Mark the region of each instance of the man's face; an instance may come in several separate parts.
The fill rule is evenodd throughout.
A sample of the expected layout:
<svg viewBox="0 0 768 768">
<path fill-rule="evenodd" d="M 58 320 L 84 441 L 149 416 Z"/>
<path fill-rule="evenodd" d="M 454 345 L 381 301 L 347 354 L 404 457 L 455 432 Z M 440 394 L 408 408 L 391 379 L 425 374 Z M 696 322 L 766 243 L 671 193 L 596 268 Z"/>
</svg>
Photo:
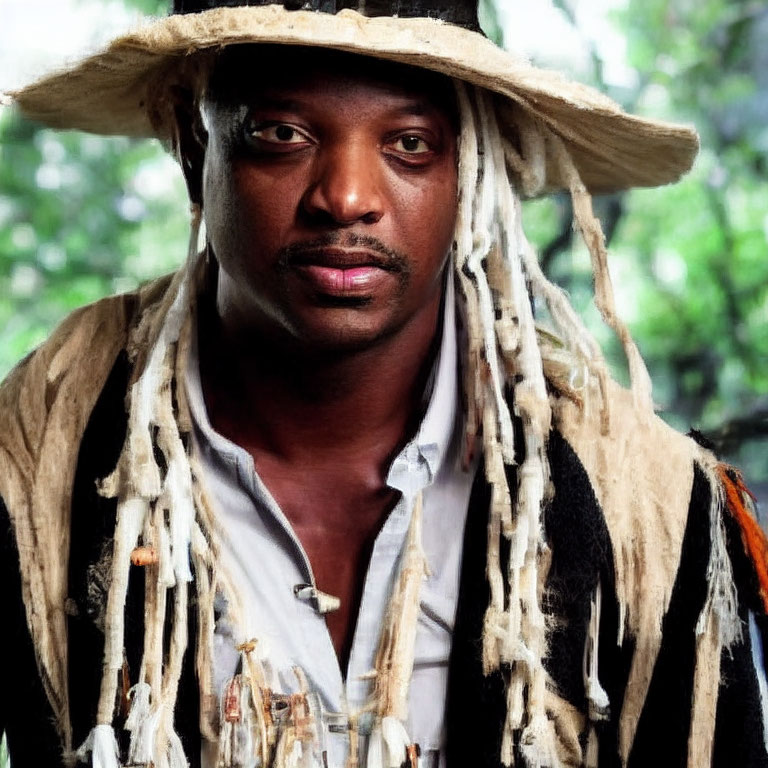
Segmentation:
<svg viewBox="0 0 768 768">
<path fill-rule="evenodd" d="M 338 350 L 364 348 L 421 321 L 434 323 L 440 301 L 443 271 L 453 238 L 457 200 L 456 128 L 450 82 L 417 70 L 365 58 L 319 50 L 273 47 L 267 50 L 242 46 L 227 49 L 216 65 L 204 107 L 207 138 L 202 181 L 203 208 L 209 241 L 219 264 L 218 307 L 226 325 L 238 332 L 256 332 L 314 349 Z"/>
</svg>

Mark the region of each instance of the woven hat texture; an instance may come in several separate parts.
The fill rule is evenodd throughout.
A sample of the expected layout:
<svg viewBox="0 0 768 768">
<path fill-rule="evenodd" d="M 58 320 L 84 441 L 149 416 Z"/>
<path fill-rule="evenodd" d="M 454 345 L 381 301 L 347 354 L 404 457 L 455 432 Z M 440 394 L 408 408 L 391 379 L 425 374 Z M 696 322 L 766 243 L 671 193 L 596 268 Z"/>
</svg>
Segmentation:
<svg viewBox="0 0 768 768">
<path fill-rule="evenodd" d="M 544 123 L 565 141 L 587 188 L 594 193 L 640 186 L 654 186 L 675 181 L 692 166 L 699 142 L 693 127 L 645 119 L 625 113 L 615 102 L 594 89 L 572 81 L 558 73 L 532 66 L 526 59 L 503 50 L 476 32 L 431 18 L 366 17 L 349 9 L 333 14 L 314 11 L 289 11 L 278 5 L 248 7 L 228 7 L 158 19 L 112 42 L 106 50 L 11 94 L 24 115 L 53 127 L 78 129 L 100 134 L 170 138 L 170 125 L 157 108 L 195 54 L 233 44 L 262 43 L 326 47 L 422 67 L 487 89 L 500 96 L 500 113 L 508 138 L 516 144 L 519 112 Z M 553 163 L 547 165 L 546 191 L 563 187 Z"/>
</svg>

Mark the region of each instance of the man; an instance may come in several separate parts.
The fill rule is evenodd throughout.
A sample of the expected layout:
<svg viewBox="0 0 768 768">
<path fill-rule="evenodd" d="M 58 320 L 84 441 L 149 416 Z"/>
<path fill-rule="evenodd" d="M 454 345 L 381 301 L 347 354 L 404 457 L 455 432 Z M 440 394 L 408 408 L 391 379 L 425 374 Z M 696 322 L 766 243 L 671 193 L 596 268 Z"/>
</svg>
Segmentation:
<svg viewBox="0 0 768 768">
<path fill-rule="evenodd" d="M 2 603 L 13 624 L 10 676 L 2 712 L 14 766 L 88 762 L 94 766 L 381 766 L 768 765 L 760 703 L 758 626 L 766 613 L 765 541 L 749 514 L 742 480 L 696 443 L 669 430 L 653 415 L 647 374 L 629 333 L 615 314 L 603 240 L 587 191 L 671 181 L 691 165 L 697 139 L 689 129 L 630 118 L 597 94 L 515 60 L 479 36 L 473 3 L 369 3 L 351 10 L 268 7 L 207 9 L 178 3 L 175 14 L 72 69 L 15 94 L 21 109 L 54 125 L 168 138 L 183 168 L 193 210 L 189 258 L 176 276 L 78 312 L 11 374 L 1 391 L 0 493 L 6 526 Z M 566 187 L 594 262 L 598 306 L 628 352 L 632 392 L 611 383 L 600 353 L 559 290 L 543 277 L 520 225 L 520 196 Z M 549 310 L 555 333 L 537 331 L 531 298 Z"/>
</svg>

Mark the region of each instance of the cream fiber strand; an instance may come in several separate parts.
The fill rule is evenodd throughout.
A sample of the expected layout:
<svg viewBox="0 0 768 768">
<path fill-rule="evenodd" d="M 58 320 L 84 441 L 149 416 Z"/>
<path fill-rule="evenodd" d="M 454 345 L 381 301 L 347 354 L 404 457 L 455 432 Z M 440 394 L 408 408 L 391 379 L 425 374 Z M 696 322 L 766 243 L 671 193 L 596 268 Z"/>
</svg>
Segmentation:
<svg viewBox="0 0 768 768">
<path fill-rule="evenodd" d="M 608 267 L 608 256 L 601 224 L 593 212 L 591 198 L 579 175 L 575 165 L 562 140 L 553 133 L 549 132 L 547 138 L 562 175 L 568 186 L 573 204 L 574 220 L 590 253 L 595 284 L 594 297 L 596 305 L 606 324 L 614 330 L 622 345 L 627 359 L 635 404 L 641 414 L 653 414 L 652 389 L 651 380 L 644 362 L 627 326 L 619 317 L 616 311 L 614 293 Z"/>
<path fill-rule="evenodd" d="M 197 645 L 195 651 L 195 662 L 200 698 L 200 729 L 202 738 L 213 743 L 217 737 L 217 728 L 218 698 L 214 690 L 214 643 L 215 621 L 214 604 L 216 573 L 215 569 L 216 555 L 215 548 L 209 538 L 214 529 L 213 515 L 200 482 L 200 469 L 196 460 L 191 457 L 190 464 L 192 471 L 195 506 L 198 511 L 208 535 L 203 531 L 199 522 L 193 531 L 191 554 L 193 559 L 197 597 Z"/>
<path fill-rule="evenodd" d="M 240 726 L 240 734 L 235 733 L 237 728 L 222 728 L 218 736 L 219 747 L 216 768 L 238 768 L 252 765 L 254 760 L 262 766 L 271 766 L 278 734 L 265 705 L 264 695 L 268 688 L 264 667 L 261 644 L 258 639 L 246 637 L 245 612 L 238 593 L 224 568 L 219 568 L 216 579 L 217 588 L 227 599 L 227 618 L 233 628 L 240 653 L 240 675 L 242 687 L 248 690 L 248 695 L 240 701 L 248 704 L 247 709 L 241 709 L 243 720 Z M 240 746 L 233 751 L 231 743 L 242 736 Z M 211 527 L 215 540 L 217 532 L 216 526 Z M 254 754 L 246 755 L 246 749 L 252 749 Z M 206 500 L 205 507 L 210 508 Z M 225 743 L 229 738 L 230 744 Z"/>
<path fill-rule="evenodd" d="M 489 390 L 489 380 L 498 364 L 492 366 L 487 358 L 487 341 L 476 358 L 481 368 L 475 375 L 478 385 L 475 392 L 476 402 L 471 404 L 481 415 L 486 477 L 491 487 L 491 509 L 489 529 L 487 574 L 491 589 L 491 602 L 486 613 L 483 643 L 483 665 L 486 672 L 498 667 L 501 661 L 500 650 L 504 633 L 503 625 L 504 605 L 503 577 L 499 560 L 499 533 L 504 528 L 508 529 L 511 522 L 511 500 L 504 470 L 505 458 L 499 442 L 500 421 L 511 421 L 506 402 L 495 397 Z M 489 231 L 495 211 L 483 208 L 493 203 L 493 167 L 483 147 L 479 146 L 474 111 L 464 86 L 457 85 L 462 116 L 461 156 L 459 165 L 462 181 L 460 202 L 468 207 L 472 200 L 480 199 L 482 203 L 463 219 L 457 240 L 460 245 L 457 268 L 463 276 L 462 265 L 467 263 L 479 239 L 490 247 L 493 235 Z M 478 325 L 485 339 L 494 331 L 494 308 L 490 302 L 467 301 L 467 313 L 471 326 Z M 478 296 L 483 290 L 491 298 L 485 271 L 470 272 L 472 279 L 467 281 Z M 506 420 L 499 417 L 499 408 L 506 412 Z M 478 166 L 477 157 L 484 159 L 482 167 Z M 484 217 L 482 223 L 477 220 L 478 213 Z M 479 233 L 483 224 L 486 228 L 484 235 Z M 462 163 L 468 160 L 467 168 L 463 168 Z"/>
<path fill-rule="evenodd" d="M 696 659 L 691 707 L 691 718 L 688 741 L 688 767 L 693 768 L 711 763 L 713 748 L 713 724 L 716 717 L 721 676 L 720 664 L 723 657 L 723 650 L 730 650 L 733 644 L 742 640 L 743 627 L 738 614 L 738 597 L 729 556 L 723 519 L 725 502 L 724 488 L 717 472 L 717 459 L 708 451 L 700 449 L 696 458 L 704 469 L 710 488 L 709 523 L 710 550 L 707 571 L 707 595 L 696 625 Z"/>
<path fill-rule="evenodd" d="M 460 193 L 457 222 L 455 271 L 464 295 L 470 345 L 466 376 L 472 387 L 467 386 L 468 402 L 467 426 L 471 430 L 476 422 L 482 425 L 485 471 L 492 493 L 488 540 L 487 575 L 491 589 L 491 599 L 484 621 L 483 646 L 483 667 L 487 674 L 501 664 L 500 648 L 503 638 L 502 617 L 504 613 L 503 577 L 499 559 L 499 539 L 503 523 L 508 527 L 511 519 L 511 501 L 504 471 L 504 460 L 499 442 L 499 407 L 507 411 L 506 403 L 495 398 L 489 390 L 489 379 L 493 375 L 483 342 L 487 329 L 493 330 L 493 308 L 486 306 L 484 314 L 478 283 L 487 281 L 483 271 L 473 273 L 465 268 L 475 246 L 477 231 L 475 199 L 492 200 L 487 193 L 482 196 L 476 188 L 480 185 L 489 183 L 492 168 L 486 163 L 481 177 L 478 159 L 481 155 L 475 123 L 474 111 L 465 84 L 455 83 L 462 122 L 459 158 Z M 468 441 L 475 439 L 471 431 L 467 436 Z M 484 242 L 491 240 L 487 232 Z"/>
<path fill-rule="evenodd" d="M 406 749 L 411 743 L 405 725 L 408 715 L 408 695 L 413 668 L 415 643 L 420 605 L 421 584 L 427 573 L 426 557 L 422 545 L 422 492 L 415 499 L 400 571 L 389 602 L 375 662 L 376 675 L 373 694 L 376 720 L 370 739 L 366 768 L 400 768 L 406 757 Z"/>
<path fill-rule="evenodd" d="M 252 720 L 253 716 L 253 711 L 250 704 L 250 689 L 248 684 L 242 680 L 242 675 L 227 682 L 225 689 L 225 696 L 229 696 L 231 688 L 239 684 L 237 722 L 231 714 L 228 718 L 223 701 L 221 709 L 221 729 L 219 737 L 219 747 L 216 765 L 220 768 L 239 768 L 253 763 L 253 756 L 258 752 L 253 737 L 254 732 Z"/>
<path fill-rule="evenodd" d="M 97 725 L 111 726 L 117 693 L 118 673 L 123 666 L 124 648 L 124 608 L 127 594 L 131 551 L 136 547 L 148 508 L 147 499 L 132 497 L 118 503 L 117 518 L 117 526 L 115 531 L 111 581 L 107 599 L 105 622 L 105 639 L 103 669 L 100 697 L 97 712 Z"/>
<path fill-rule="evenodd" d="M 217 768 L 238 768 L 252 765 L 254 760 L 262 766 L 271 766 L 277 738 L 276 728 L 267 711 L 264 695 L 268 688 L 263 659 L 262 645 L 257 638 L 247 635 L 251 627 L 246 627 L 244 606 L 229 574 L 218 562 L 218 543 L 226 534 L 215 520 L 210 498 L 202 478 L 202 471 L 196 458 L 191 456 L 193 487 L 200 525 L 193 532 L 192 553 L 196 568 L 198 602 L 207 605 L 204 615 L 208 629 L 206 637 L 202 623 L 199 628 L 196 661 L 201 700 L 201 732 L 212 742 L 218 742 Z M 243 719 L 239 733 L 215 715 L 221 705 L 213 689 L 213 639 L 214 631 L 213 600 L 217 591 L 225 597 L 227 604 L 227 618 L 233 629 L 240 653 L 240 674 L 242 689 L 248 694 L 241 697 L 241 715 Z M 245 754 L 252 749 L 254 754 Z"/>
<path fill-rule="evenodd" d="M 462 124 L 459 152 L 460 193 L 455 250 L 457 280 L 463 293 L 469 340 L 465 386 L 467 401 L 467 444 L 481 428 L 486 476 L 491 488 L 487 573 L 492 595 L 484 623 L 483 660 L 486 674 L 504 664 L 511 668 L 501 757 L 504 764 L 512 765 L 515 733 L 519 733 L 519 749 L 527 766 L 558 766 L 557 736 L 546 712 L 546 673 L 542 664 L 547 652 L 547 622 L 541 607 L 548 560 L 542 522 L 542 508 L 550 487 L 546 443 L 551 423 L 551 410 L 544 371 L 547 367 L 537 336 L 531 298 L 543 300 L 570 356 L 572 368 L 583 371 L 580 387 L 587 393 L 589 377 L 597 381 L 602 394 L 601 417 L 606 430 L 609 416 L 605 394 L 609 375 L 600 347 L 573 311 L 564 292 L 545 278 L 522 228 L 520 201 L 506 168 L 523 180 L 526 193 L 535 194 L 543 183 L 548 136 L 539 125 L 525 119 L 521 131 L 522 155 L 502 142 L 492 101 L 486 93 L 456 84 Z M 525 456 L 519 469 L 514 508 L 505 473 L 506 453 L 501 444 L 504 424 L 510 415 L 505 401 L 495 396 L 500 389 L 493 382 L 502 375 L 515 382 L 514 409 L 521 422 Z M 645 369 L 628 336 L 620 333 L 630 361 L 636 402 L 650 404 L 650 388 Z M 606 268 L 595 280 L 598 300 L 614 329 L 620 324 L 614 310 Z M 506 581 L 507 601 L 499 559 L 500 536 L 510 539 L 511 551 Z M 588 219 L 574 181 L 572 193 L 582 231 L 587 230 Z M 488 354 L 488 329 L 493 329 L 493 349 L 496 356 Z M 593 255 L 593 268 L 600 272 L 602 262 Z M 478 271 L 477 254 L 486 262 Z M 594 698 L 603 702 L 596 688 Z"/>
<path fill-rule="evenodd" d="M 180 741 L 173 731 L 172 713 L 175 707 L 176 688 L 186 641 L 186 584 L 192 577 L 188 564 L 191 535 L 184 483 L 179 480 L 178 462 L 189 472 L 188 463 L 179 456 L 178 445 L 168 437 L 170 433 L 178 433 L 170 393 L 173 374 L 174 347 L 179 338 L 183 324 L 190 314 L 190 289 L 196 269 L 201 213 L 198 206 L 193 206 L 189 252 L 177 289 L 141 375 L 132 387 L 126 440 L 116 469 L 100 486 L 104 497 L 117 497 L 118 504 L 112 561 L 112 576 L 107 600 L 103 670 L 95 727 L 79 754 L 92 753 L 92 765 L 101 764 L 112 754 L 111 743 L 115 741 L 112 729 L 119 671 L 124 664 L 124 608 L 127 594 L 131 552 L 136 546 L 156 505 L 168 508 L 171 521 L 179 514 L 181 518 L 170 524 L 170 547 L 164 547 L 164 523 L 157 524 L 160 564 L 156 577 L 168 587 L 176 585 L 174 636 L 171 643 L 170 672 L 176 682 L 166 675 L 161 691 L 140 689 L 134 699 L 137 710 L 132 722 L 133 730 L 131 751 L 145 755 L 151 748 L 157 768 L 174 768 L 185 763 Z M 161 481 L 159 468 L 155 460 L 151 430 L 153 424 L 165 433 L 165 445 L 161 445 L 168 467 L 177 469 Z M 174 564 L 173 573 L 168 572 L 169 558 Z M 155 609 L 154 620 L 164 620 Z"/>
<path fill-rule="evenodd" d="M 510 464 L 514 462 L 514 437 L 511 416 L 504 400 L 502 373 L 498 352 L 498 343 L 494 330 L 493 318 L 494 314 L 493 298 L 483 263 L 488 257 L 493 245 L 493 225 L 496 209 L 496 203 L 492 181 L 494 174 L 493 159 L 487 146 L 480 145 L 478 175 L 475 194 L 470 198 L 474 204 L 471 216 L 471 249 L 459 251 L 461 269 L 466 271 L 471 278 L 476 291 L 480 316 L 484 322 L 480 323 L 488 383 L 490 390 L 486 395 L 493 398 L 498 421 L 498 429 L 504 463 Z M 458 87 L 462 112 L 472 111 L 465 87 Z M 482 111 L 479 118 L 482 125 L 484 117 Z"/>
<path fill-rule="evenodd" d="M 527 277 L 531 284 L 532 295 L 543 300 L 560 336 L 566 347 L 576 359 L 568 362 L 570 368 L 580 364 L 597 380 L 602 399 L 601 414 L 603 433 L 607 432 L 610 419 L 607 385 L 610 375 L 601 349 L 595 338 L 591 335 L 572 306 L 565 291 L 548 280 L 541 269 L 536 253 L 527 239 L 522 226 L 522 213 L 520 196 L 514 193 L 514 186 L 511 182 L 514 212 L 512 217 L 517 224 L 516 238 Z M 542 126 L 520 110 L 516 113 L 523 154 L 519 154 L 507 139 L 500 138 L 506 164 L 519 179 L 524 194 L 531 198 L 541 192 L 546 179 L 546 144 Z M 558 361 L 551 357 L 552 353 L 544 347 L 541 352 L 545 371 Z M 577 388 L 586 389 L 586 380 Z M 574 387 L 574 382 L 569 380 L 569 386 Z"/>
<path fill-rule="evenodd" d="M 163 528 L 164 541 L 168 543 L 162 548 L 163 558 L 168 565 L 165 587 L 175 587 L 172 633 L 167 665 L 162 677 L 159 723 L 154 761 L 156 768 L 166 768 L 166 758 L 172 767 L 184 754 L 179 755 L 179 742 L 173 728 L 173 715 L 184 654 L 187 648 L 188 606 L 188 583 L 193 579 L 189 564 L 192 535 L 195 519 L 191 471 L 173 413 L 172 390 L 169 382 L 159 395 L 157 444 L 168 461 L 163 493 L 155 505 L 169 517 L 168 531 Z"/>
<path fill-rule="evenodd" d="M 82 762 L 87 761 L 87 755 L 91 754 L 91 768 L 119 768 L 118 747 L 115 735 L 111 725 L 99 724 L 92 729 L 83 745 L 76 752 L 77 759 Z"/>
<path fill-rule="evenodd" d="M 216 768 L 238 768 L 256 763 L 263 766 L 275 766 L 278 731 L 269 715 L 264 696 L 268 690 L 262 646 L 259 640 L 247 634 L 254 629 L 246 625 L 246 612 L 231 577 L 218 561 L 218 542 L 227 534 L 217 524 L 198 460 L 193 455 L 189 458 L 198 524 L 193 529 L 192 550 L 198 599 L 198 616 L 203 616 L 199 626 L 196 659 L 201 705 L 201 734 L 208 740 L 218 744 Z M 216 593 L 223 594 L 227 603 L 227 618 L 233 629 L 241 659 L 239 676 L 241 688 L 240 706 L 241 720 L 237 723 L 227 723 L 219 714 L 220 702 L 213 689 L 213 640 L 214 630 L 213 601 Z M 292 752 L 286 758 L 298 755 Z"/>
<path fill-rule="evenodd" d="M 599 580 L 590 607 L 590 618 L 584 651 L 583 666 L 583 678 L 588 704 L 588 716 L 589 720 L 585 760 L 586 768 L 597 768 L 598 760 L 598 741 L 595 722 L 606 720 L 609 716 L 609 698 L 599 680 L 598 671 L 599 647 L 599 634 L 601 611 L 602 589 Z"/>
<path fill-rule="evenodd" d="M 165 512 L 156 505 L 147 518 L 142 538 L 144 545 L 154 549 L 158 556 L 158 562 L 146 566 L 145 577 L 145 621 L 144 644 L 138 683 L 129 691 L 130 710 L 125 727 L 131 734 L 128 756 L 128 764 L 145 764 L 154 760 L 155 737 L 160 717 L 158 702 L 153 701 L 153 690 L 158 698 L 161 689 L 163 654 L 163 629 L 166 612 L 166 585 L 162 570 L 169 570 L 169 546 L 163 518 Z"/>
<path fill-rule="evenodd" d="M 555 733 L 545 711 L 545 692 L 546 676 L 542 661 L 546 653 L 546 627 L 541 605 L 540 585 L 545 580 L 539 571 L 541 550 L 546 549 L 541 518 L 545 489 L 549 481 L 548 466 L 544 452 L 551 421 L 551 414 L 527 283 L 521 260 L 522 249 L 518 240 L 513 195 L 506 172 L 500 134 L 488 94 L 477 93 L 483 131 L 483 143 L 492 159 L 494 171 L 494 194 L 498 207 L 496 237 L 500 245 L 503 264 L 488 270 L 489 275 L 502 281 L 492 286 L 498 303 L 499 324 L 511 310 L 515 312 L 520 343 L 505 355 L 508 364 L 517 377 L 514 398 L 515 410 L 523 425 L 525 457 L 518 471 L 517 510 L 514 528 L 510 533 L 512 551 L 509 564 L 510 600 L 509 619 L 502 657 L 512 665 L 511 676 L 522 675 L 526 699 L 527 723 L 520 723 L 508 716 L 503 738 L 502 759 L 511 761 L 514 732 L 523 724 L 520 740 L 521 751 L 529 765 L 557 765 Z"/>
<path fill-rule="evenodd" d="M 138 683 L 129 690 L 130 712 L 125 724 L 125 729 L 130 732 L 131 736 L 128 757 L 128 765 L 144 765 L 152 762 L 154 758 L 155 732 L 157 728 L 160 714 L 159 709 L 152 710 L 151 693 L 151 687 L 146 683 Z"/>
<path fill-rule="evenodd" d="M 202 469 L 197 458 L 190 452 L 188 458 L 191 475 L 193 501 L 196 514 L 191 541 L 191 556 L 194 568 L 197 610 L 197 625 L 195 659 L 200 705 L 200 730 L 202 738 L 210 742 L 216 742 L 218 731 L 218 696 L 214 689 L 214 640 L 215 624 L 214 601 L 217 584 L 218 543 L 215 535 L 216 525 L 214 512 L 202 480 Z M 189 320 L 183 327 L 177 349 L 176 372 L 176 382 L 184 381 L 192 328 L 196 321 L 196 309 L 194 303 Z M 191 421 L 185 391 L 177 387 L 179 406 L 179 419 L 187 430 L 191 430 Z M 206 277 L 205 261 L 199 271 L 200 286 Z"/>
<path fill-rule="evenodd" d="M 725 502 L 723 486 L 716 473 L 714 457 L 708 453 L 700 457 L 705 470 L 710 487 L 710 506 L 709 510 L 710 532 L 710 554 L 707 569 L 707 596 L 696 625 L 696 633 L 699 638 L 706 632 L 711 614 L 716 620 L 715 624 L 720 645 L 726 649 L 742 639 L 742 626 L 738 613 L 738 598 L 730 560 L 727 550 L 726 536 L 723 519 Z"/>
<path fill-rule="evenodd" d="M 590 619 L 587 640 L 585 647 L 583 672 L 585 688 L 589 707 L 589 719 L 594 722 L 604 720 L 608 717 L 609 700 L 605 690 L 599 681 L 598 670 L 599 644 L 599 632 L 601 612 L 602 589 L 599 580 L 590 607 Z"/>
<path fill-rule="evenodd" d="M 131 734 L 128 756 L 128 765 L 150 763 L 154 759 L 155 735 L 159 724 L 160 708 L 152 699 L 152 691 L 159 691 L 162 677 L 163 633 L 166 605 L 166 586 L 163 582 L 160 566 L 156 563 L 145 567 L 145 622 L 144 649 L 138 683 L 129 691 L 130 711 L 125 727 Z M 144 545 L 152 548 L 159 553 L 159 562 L 165 564 L 171 559 L 165 554 L 162 540 L 165 527 L 162 519 L 163 511 L 156 506 L 147 517 L 143 537 Z"/>
<path fill-rule="evenodd" d="M 182 581 L 177 584 L 174 597 L 173 628 L 169 656 L 163 678 L 160 708 L 160 720 L 156 738 L 154 757 L 154 768 L 175 768 L 179 765 L 187 766 L 180 740 L 174 729 L 174 713 L 183 658 L 187 643 L 187 625 L 188 583 Z"/>
<path fill-rule="evenodd" d="M 519 197 L 515 196 L 516 219 L 518 223 L 517 237 L 520 244 L 524 267 L 531 282 L 534 293 L 542 298 L 569 353 L 574 359 L 565 362 L 570 371 L 568 386 L 572 389 L 586 391 L 590 376 L 596 380 L 601 399 L 600 405 L 601 427 L 603 434 L 607 434 L 610 426 L 610 409 L 608 393 L 608 382 L 611 377 L 601 349 L 595 339 L 588 331 L 570 303 L 566 294 L 562 289 L 548 281 L 541 270 L 536 253 L 523 232 L 521 204 Z M 558 362 L 556 355 L 542 348 L 542 364 L 545 372 Z M 584 373 L 579 384 L 573 380 L 576 366 L 583 366 Z M 592 404 L 580 398 L 580 405 L 589 408 Z"/>
<path fill-rule="evenodd" d="M 468 351 L 464 367 L 464 381 L 466 412 L 466 448 L 465 465 L 469 465 L 482 419 L 487 364 L 483 358 L 483 333 L 477 308 L 478 300 L 476 286 L 464 269 L 464 264 L 473 247 L 473 204 L 479 164 L 477 139 L 474 128 L 474 120 L 464 84 L 456 83 L 457 94 L 461 112 L 462 126 L 458 149 L 459 159 L 458 177 L 459 197 L 457 208 L 457 219 L 454 243 L 454 265 L 455 275 L 465 301 Z"/>
<path fill-rule="evenodd" d="M 521 201 L 511 188 L 513 209 L 511 215 L 516 224 L 516 237 L 526 275 L 530 281 L 533 295 L 543 299 L 559 334 L 569 350 L 575 355 L 602 384 L 600 389 L 604 391 L 609 374 L 602 351 L 596 340 L 589 332 L 571 304 L 565 291 L 548 280 L 542 270 L 535 252 L 523 231 Z M 534 154 L 525 161 L 506 140 L 502 140 L 505 159 L 515 173 L 523 178 L 535 172 L 525 170 L 530 166 L 546 168 L 546 149 L 544 139 L 539 129 L 524 114 L 520 112 L 521 135 L 536 134 L 541 140 L 524 142 Z M 540 191 L 540 187 L 532 187 L 526 190 L 524 181 L 524 192 L 532 196 Z"/>
<path fill-rule="evenodd" d="M 517 109 L 514 116 L 521 149 L 519 154 L 508 138 L 501 137 L 501 145 L 506 162 L 512 168 L 519 178 L 522 193 L 527 197 L 534 197 L 540 194 L 544 188 L 547 178 L 547 163 L 545 141 L 537 123 L 521 109 Z"/>
<path fill-rule="evenodd" d="M 516 370 L 530 375 L 528 404 L 522 386 L 516 407 L 522 419 L 527 455 L 520 473 L 520 487 L 517 494 L 517 514 L 513 517 L 505 472 L 499 425 L 504 422 L 497 409 L 502 407 L 510 419 L 507 406 L 481 390 L 475 408 L 483 414 L 483 442 L 487 477 L 492 490 L 489 530 L 487 571 L 492 594 L 484 625 L 483 656 L 485 672 L 490 672 L 503 662 L 511 665 L 510 693 L 518 699 L 509 701 L 501 756 L 506 765 L 513 762 L 513 732 L 524 726 L 522 744 L 530 765 L 553 764 L 554 738 L 544 712 L 545 677 L 542 662 L 545 651 L 545 625 L 539 604 L 538 550 L 542 538 L 540 516 L 547 471 L 542 462 L 544 441 L 549 421 L 549 410 L 532 313 L 518 253 L 512 252 L 505 261 L 511 263 L 512 270 L 500 270 L 502 285 L 488 286 L 486 272 L 470 273 L 477 283 L 492 288 L 492 304 L 475 299 L 473 293 L 465 291 L 466 311 L 470 319 L 475 313 L 482 328 L 498 331 L 497 314 L 509 320 L 506 346 Z M 496 119 L 481 93 L 472 92 L 480 117 L 481 155 L 484 159 L 481 175 L 473 165 L 462 169 L 462 161 L 477 154 L 478 137 L 473 108 L 463 85 L 457 85 L 462 121 L 460 164 L 461 193 L 460 210 L 468 207 L 467 198 L 498 202 L 497 171 L 504 173 L 504 185 L 508 188 L 503 157 L 493 153 L 491 125 Z M 460 276 L 469 257 L 465 252 L 470 243 L 489 242 L 496 248 L 504 246 L 501 228 L 507 224 L 497 207 L 489 214 L 478 205 L 471 220 L 466 213 L 459 218 L 457 265 Z M 498 539 L 500 529 L 512 542 L 512 554 L 508 576 L 509 605 L 505 608 L 500 588 L 500 571 Z M 470 198 L 469 189 L 479 188 Z M 470 219 L 469 232 L 463 230 Z M 488 408 L 495 399 L 496 409 Z M 478 233 L 484 227 L 484 237 Z M 515 285 L 515 271 L 519 277 Z"/>
<path fill-rule="evenodd" d="M 476 411 L 482 424 L 483 441 L 486 476 L 491 486 L 492 498 L 489 527 L 487 575 L 491 589 L 491 601 L 486 613 L 483 643 L 483 660 L 486 673 L 498 667 L 501 661 L 498 647 L 501 636 L 499 627 L 504 609 L 503 580 L 499 560 L 499 539 L 506 500 L 502 488 L 506 487 L 503 459 L 496 447 L 498 435 L 498 401 L 486 397 L 486 386 L 490 372 L 483 348 L 468 360 L 468 368 L 474 364 L 483 367 L 475 373 L 477 386 L 474 392 L 475 401 L 468 404 L 468 412 Z M 480 327 L 475 336 L 481 339 L 489 324 L 487 315 L 482 315 L 478 294 L 477 273 L 470 279 L 464 267 L 474 248 L 476 224 L 472 202 L 481 195 L 477 187 L 488 180 L 488 165 L 483 169 L 485 178 L 481 178 L 478 160 L 480 152 L 474 112 L 466 86 L 458 82 L 456 86 L 461 118 L 461 130 L 459 164 L 460 192 L 457 237 L 456 272 L 464 292 L 469 328 Z"/>
<path fill-rule="evenodd" d="M 290 722 L 284 729 L 277 746 L 273 768 L 314 768 L 317 764 L 314 759 L 315 733 L 315 724 L 314 716 L 310 710 L 307 696 L 309 692 L 306 676 L 301 668 L 297 666 L 292 669 L 298 681 L 299 693 L 290 696 Z"/>
<path fill-rule="evenodd" d="M 157 768 L 178 762 L 178 740 L 173 731 L 173 715 L 183 656 L 187 646 L 187 584 L 192 578 L 188 563 L 194 513 L 194 504 L 191 492 L 191 473 L 173 415 L 172 389 L 169 380 L 157 397 L 158 445 L 168 462 L 163 492 L 155 504 L 155 528 L 160 536 L 155 549 L 159 552 L 160 568 L 153 574 L 156 579 L 156 612 L 147 627 L 142 672 L 146 674 L 148 661 L 152 671 L 148 688 L 154 691 L 156 700 L 144 719 L 146 723 L 134 730 L 129 752 L 135 763 L 154 762 Z M 163 632 L 166 590 L 174 587 L 174 608 L 170 649 L 166 670 L 162 674 Z M 170 522 L 167 529 L 164 523 L 166 513 Z"/>
<path fill-rule="evenodd" d="M 265 751 L 266 739 L 266 732 L 263 726 L 264 711 L 261 699 L 256 700 L 253 695 L 255 683 L 249 669 L 249 657 L 256 649 L 256 641 L 240 645 L 240 671 L 226 683 L 224 698 L 221 703 L 220 728 L 218 743 L 217 768 L 247 768 L 253 765 L 271 765 L 271 753 Z M 234 694 L 237 700 L 236 712 L 229 711 L 232 707 L 232 701 L 228 698 Z"/>
</svg>

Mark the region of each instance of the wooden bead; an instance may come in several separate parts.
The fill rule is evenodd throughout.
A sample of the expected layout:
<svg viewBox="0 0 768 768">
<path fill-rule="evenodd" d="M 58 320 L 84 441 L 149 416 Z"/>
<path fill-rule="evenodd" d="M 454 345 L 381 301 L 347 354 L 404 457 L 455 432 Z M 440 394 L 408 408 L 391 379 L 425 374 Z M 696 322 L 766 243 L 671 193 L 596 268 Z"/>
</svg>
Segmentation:
<svg viewBox="0 0 768 768">
<path fill-rule="evenodd" d="M 158 556 L 154 547 L 150 546 L 138 546 L 131 553 L 131 561 L 133 565 L 143 567 L 156 564 L 158 561 Z"/>
</svg>

